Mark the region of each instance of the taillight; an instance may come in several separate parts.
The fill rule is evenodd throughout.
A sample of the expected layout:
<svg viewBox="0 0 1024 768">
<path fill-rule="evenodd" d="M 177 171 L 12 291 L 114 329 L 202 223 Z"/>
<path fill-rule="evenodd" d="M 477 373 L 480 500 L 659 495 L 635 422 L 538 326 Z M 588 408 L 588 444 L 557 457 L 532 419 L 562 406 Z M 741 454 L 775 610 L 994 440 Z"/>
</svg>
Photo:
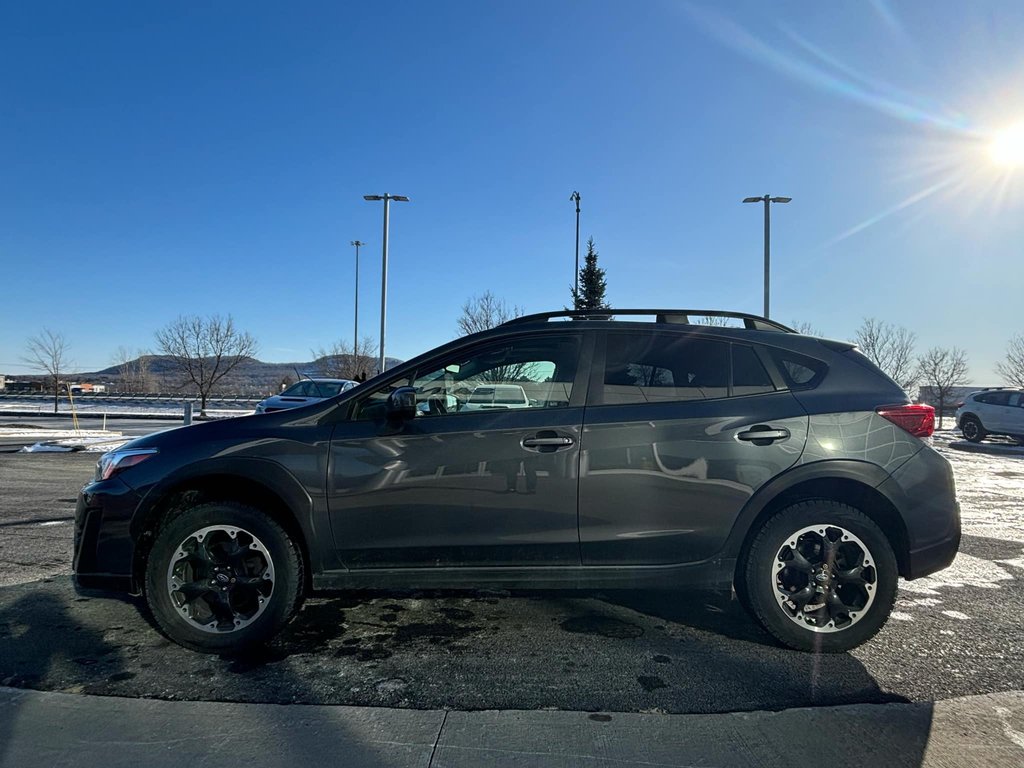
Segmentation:
<svg viewBox="0 0 1024 768">
<path fill-rule="evenodd" d="M 928 437 L 933 434 L 935 426 L 935 408 L 924 404 L 886 405 L 875 410 L 878 414 L 916 437 Z"/>
</svg>

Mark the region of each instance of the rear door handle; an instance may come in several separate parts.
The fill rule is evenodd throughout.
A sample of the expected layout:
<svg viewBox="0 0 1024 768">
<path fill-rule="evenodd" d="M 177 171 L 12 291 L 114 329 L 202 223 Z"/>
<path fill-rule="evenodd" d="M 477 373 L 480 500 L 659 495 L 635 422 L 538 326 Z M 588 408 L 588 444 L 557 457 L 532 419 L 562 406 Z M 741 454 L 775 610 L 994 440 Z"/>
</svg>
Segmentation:
<svg viewBox="0 0 1024 768">
<path fill-rule="evenodd" d="M 575 443 L 574 439 L 568 436 L 555 434 L 554 432 L 544 431 L 536 435 L 524 438 L 521 443 L 524 448 L 529 449 L 537 450 L 541 452 L 550 452 L 571 446 Z"/>
<path fill-rule="evenodd" d="M 767 425 L 756 425 L 748 430 L 741 432 L 736 435 L 737 439 L 744 441 L 752 442 L 756 445 L 767 445 L 777 440 L 781 440 L 788 439 L 791 435 L 790 430 L 783 428 L 773 428 Z"/>
</svg>

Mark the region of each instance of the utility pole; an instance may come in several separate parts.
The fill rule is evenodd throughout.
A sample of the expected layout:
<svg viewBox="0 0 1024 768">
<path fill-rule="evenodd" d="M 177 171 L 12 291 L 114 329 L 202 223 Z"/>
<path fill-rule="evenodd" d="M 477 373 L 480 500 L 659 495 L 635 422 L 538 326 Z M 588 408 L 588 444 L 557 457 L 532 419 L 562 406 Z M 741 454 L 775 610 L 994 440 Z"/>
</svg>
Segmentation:
<svg viewBox="0 0 1024 768">
<path fill-rule="evenodd" d="M 574 309 L 577 308 L 579 297 L 579 254 L 580 232 L 580 195 L 577 190 L 570 195 L 570 201 L 575 202 L 576 220 L 575 259 L 575 280 Z"/>
<path fill-rule="evenodd" d="M 770 299 L 770 203 L 788 203 L 793 199 L 788 197 L 773 197 L 766 194 L 762 196 L 744 198 L 743 203 L 755 203 L 764 202 L 764 302 L 763 316 L 769 319 Z"/>
<path fill-rule="evenodd" d="M 354 240 L 349 243 L 355 247 L 355 298 L 354 321 L 353 369 L 358 373 L 360 365 L 358 358 L 358 338 L 359 294 L 359 249 L 366 244 L 358 240 Z"/>
<path fill-rule="evenodd" d="M 390 201 L 409 202 L 409 197 L 385 193 L 384 195 L 364 195 L 364 200 L 371 201 L 384 201 L 383 225 L 382 268 L 381 301 L 379 353 L 379 373 L 383 373 L 385 366 L 385 347 L 386 313 L 388 253 L 389 207 Z"/>
</svg>

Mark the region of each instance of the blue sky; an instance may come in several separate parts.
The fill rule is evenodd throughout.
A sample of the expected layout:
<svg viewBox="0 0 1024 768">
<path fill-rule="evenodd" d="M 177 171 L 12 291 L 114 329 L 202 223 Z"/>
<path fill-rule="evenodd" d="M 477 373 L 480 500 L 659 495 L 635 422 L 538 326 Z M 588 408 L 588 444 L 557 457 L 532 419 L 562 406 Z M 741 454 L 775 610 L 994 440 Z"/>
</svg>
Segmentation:
<svg viewBox="0 0 1024 768">
<path fill-rule="evenodd" d="M 1024 5 L 1016 1 L 810 4 L 805 2 L 398 2 L 389 3 L 7 3 L 0 17 L 0 372 L 18 374 L 26 339 L 46 327 L 65 333 L 80 369 L 107 367 L 117 347 L 153 348 L 153 332 L 181 314 L 227 313 L 259 339 L 261 360 L 296 361 L 353 331 L 353 239 L 363 240 L 360 329 L 375 336 L 379 320 L 381 209 L 361 195 L 389 192 L 413 198 L 392 208 L 387 354 L 404 359 L 453 337 L 463 301 L 488 289 L 531 312 L 562 308 L 573 278 L 574 189 L 582 194 L 582 238 L 595 237 L 612 305 L 761 309 L 762 210 L 739 200 L 764 193 L 794 197 L 773 211 L 773 317 L 811 323 L 826 335 L 848 339 L 867 315 L 915 330 L 920 352 L 933 344 L 967 349 L 974 384 L 998 383 L 992 367 L 1022 325 L 1024 172 L 997 167 L 985 151 L 991 134 L 1024 118 Z"/>
</svg>

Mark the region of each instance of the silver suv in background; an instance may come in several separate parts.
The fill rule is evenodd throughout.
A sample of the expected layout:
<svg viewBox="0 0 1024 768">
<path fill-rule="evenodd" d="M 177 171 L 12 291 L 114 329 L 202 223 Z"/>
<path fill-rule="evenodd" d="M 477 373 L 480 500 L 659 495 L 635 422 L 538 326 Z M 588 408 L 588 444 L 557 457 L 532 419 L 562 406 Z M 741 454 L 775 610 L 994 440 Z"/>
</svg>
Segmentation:
<svg viewBox="0 0 1024 768">
<path fill-rule="evenodd" d="M 255 414 L 269 413 L 282 410 L 299 407 L 322 401 L 354 388 L 359 382 L 353 380 L 329 378 L 308 378 L 295 383 L 277 395 L 269 397 L 258 403 L 255 409 Z"/>
<path fill-rule="evenodd" d="M 1013 438 L 1020 444 L 1024 444 L 1024 390 L 1008 388 L 993 388 L 971 393 L 958 407 L 955 415 L 957 425 L 967 440 L 976 443 L 991 435 L 1003 435 Z"/>
</svg>

